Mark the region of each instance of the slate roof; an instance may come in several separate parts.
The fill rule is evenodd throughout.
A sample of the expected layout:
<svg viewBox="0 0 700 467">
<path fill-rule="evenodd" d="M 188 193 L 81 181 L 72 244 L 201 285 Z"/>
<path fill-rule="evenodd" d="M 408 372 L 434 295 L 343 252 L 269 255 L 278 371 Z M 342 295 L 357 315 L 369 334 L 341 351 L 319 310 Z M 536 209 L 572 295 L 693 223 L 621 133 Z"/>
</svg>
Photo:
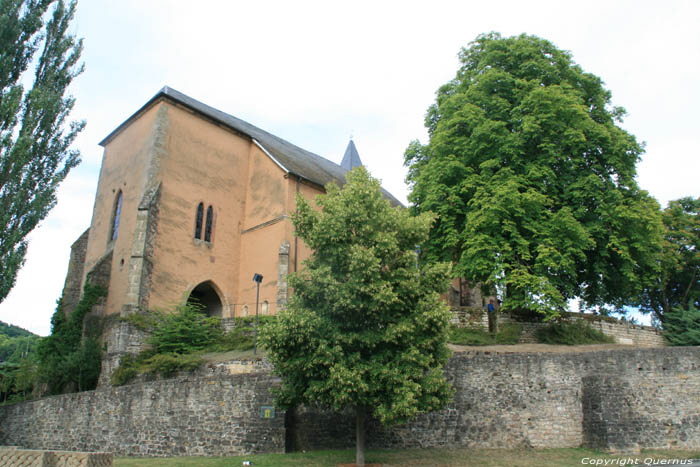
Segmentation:
<svg viewBox="0 0 700 467">
<path fill-rule="evenodd" d="M 341 163 L 341 167 L 346 170 L 351 170 L 352 168 L 359 167 L 363 165 L 360 159 L 360 157 L 355 145 L 352 139 L 351 139 L 348 144 Z"/>
<path fill-rule="evenodd" d="M 345 182 L 346 169 L 318 155 L 303 149 L 287 141 L 233 116 L 205 104 L 169 87 L 165 86 L 141 108 L 101 141 L 99 145 L 104 146 L 145 110 L 161 98 L 168 99 L 249 137 L 258 143 L 275 161 L 281 168 L 287 172 L 318 185 L 323 186 L 332 181 L 342 186 Z M 394 206 L 402 205 L 395 197 L 383 189 L 384 194 Z M 350 144 L 355 148 L 351 140 Z"/>
</svg>

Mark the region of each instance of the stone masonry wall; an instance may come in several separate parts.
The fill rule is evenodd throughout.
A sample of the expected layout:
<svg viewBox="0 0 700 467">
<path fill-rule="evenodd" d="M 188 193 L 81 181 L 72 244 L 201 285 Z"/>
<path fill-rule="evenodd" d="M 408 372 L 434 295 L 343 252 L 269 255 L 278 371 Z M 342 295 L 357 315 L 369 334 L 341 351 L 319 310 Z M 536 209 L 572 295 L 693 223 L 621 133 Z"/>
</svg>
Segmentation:
<svg viewBox="0 0 700 467">
<path fill-rule="evenodd" d="M 35 401 L 0 407 L 0 445 L 15 445 L 25 448 L 114 452 L 118 456 L 229 455 L 260 452 L 282 452 L 284 448 L 284 413 L 272 419 L 261 419 L 260 407 L 273 405 L 269 389 L 279 381 L 268 375 L 221 375 L 204 378 L 179 378 L 51 397 Z"/>
<path fill-rule="evenodd" d="M 386 429 L 375 422 L 369 423 L 368 445 L 377 448 L 405 448 L 443 446 L 495 448 L 524 446 L 541 448 L 589 446 L 600 449 L 627 451 L 643 448 L 700 449 L 700 347 L 624 349 L 573 353 L 497 353 L 481 351 L 455 353 L 446 367 L 446 375 L 456 391 L 453 401 L 442 411 L 425 414 L 404 425 Z M 354 422 L 352 413 L 335 413 L 316 408 L 302 407 L 288 414 L 278 411 L 275 419 L 261 419 L 260 408 L 273 404 L 269 391 L 279 381 L 257 368 L 256 373 L 232 375 L 211 367 L 212 377 L 193 376 L 60 396 L 0 407 L 0 444 L 21 446 L 27 448 L 113 451 L 116 455 L 145 456 L 202 455 L 214 456 L 250 452 L 281 452 L 286 446 L 298 449 L 353 447 Z"/>
<path fill-rule="evenodd" d="M 454 399 L 445 410 L 420 416 L 408 424 L 387 429 L 374 422 L 369 424 L 368 443 L 373 448 L 418 448 L 438 446 L 453 446 L 491 448 L 509 448 L 523 446 L 541 448 L 588 446 L 601 449 L 632 450 L 643 448 L 700 449 L 700 347 L 689 348 L 625 349 L 620 350 L 562 354 L 548 353 L 493 353 L 481 351 L 456 353 L 446 368 L 447 375 L 456 391 Z M 293 440 L 298 449 L 344 448 L 353 446 L 354 423 L 351 413 L 337 414 L 318 409 L 304 408 L 296 410 Z"/>
</svg>

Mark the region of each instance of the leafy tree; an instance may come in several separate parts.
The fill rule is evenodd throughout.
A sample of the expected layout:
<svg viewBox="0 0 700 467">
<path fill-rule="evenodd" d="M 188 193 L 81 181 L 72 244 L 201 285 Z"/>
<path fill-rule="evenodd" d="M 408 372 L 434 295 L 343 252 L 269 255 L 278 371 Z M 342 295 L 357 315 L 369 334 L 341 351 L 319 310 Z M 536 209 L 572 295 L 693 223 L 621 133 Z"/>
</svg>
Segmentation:
<svg viewBox="0 0 700 467">
<path fill-rule="evenodd" d="M 662 229 L 657 202 L 635 183 L 636 165 L 644 149 L 632 136 L 618 126 L 626 111 L 611 105 L 611 95 L 598 77 L 585 72 L 573 62 L 570 54 L 539 38 L 525 35 L 505 38 L 493 33 L 480 36 L 459 54 L 461 66 L 455 78 L 438 89 L 436 102 L 429 108 L 425 121 L 430 140 L 425 146 L 414 140 L 406 150 L 405 161 L 412 190 L 409 198 L 416 213 L 431 211 L 438 215 L 423 253 L 425 260 L 453 261 L 455 274 L 504 293 L 503 309 L 532 309 L 551 316 L 566 308 L 568 298 L 581 297 L 585 307 L 612 305 L 619 308 L 641 291 L 641 285 L 655 276 Z"/>
<path fill-rule="evenodd" d="M 641 311 L 653 312 L 654 316 L 666 327 L 665 316 L 674 309 L 681 308 L 687 309 L 689 305 L 700 308 L 700 198 L 686 197 L 669 203 L 668 207 L 663 212 L 663 222 L 665 230 L 660 274 L 643 291 L 640 306 Z"/>
<path fill-rule="evenodd" d="M 445 406 L 452 393 L 441 368 L 451 354 L 446 345 L 449 312 L 438 296 L 448 285 L 449 268 L 447 264 L 417 265 L 414 249 L 427 238 L 433 215 L 425 213 L 413 218 L 408 210 L 392 207 L 383 197 L 378 183 L 360 166 L 347 174 L 347 182 L 342 190 L 332 183 L 327 188 L 327 194 L 316 198 L 320 211 L 316 210 L 301 196 L 297 197 L 298 213 L 292 217 L 297 234 L 313 251 L 303 270 L 290 276 L 290 284 L 295 290 L 287 308 L 262 329 L 260 340 L 282 381 L 276 400 L 279 407 L 290 408 L 303 404 L 320 404 L 338 410 L 351 407 L 355 411 L 357 423 L 357 465 L 364 465 L 365 419 L 370 414 L 385 424 L 402 422 L 419 413 L 439 409 Z"/>
<path fill-rule="evenodd" d="M 687 308 L 679 307 L 675 307 L 669 312 L 665 313 L 664 328 L 664 336 L 671 346 L 700 346 L 700 309 L 691 303 Z"/>
<path fill-rule="evenodd" d="M 62 0 L 0 0 L 0 303 L 4 300 L 14 284 L 17 272 L 23 264 L 27 248 L 27 236 L 48 213 L 56 201 L 55 192 L 59 184 L 79 161 L 79 151 L 68 149 L 79 132 L 84 128 L 84 122 L 71 122 L 66 130 L 66 120 L 74 104 L 73 97 L 63 97 L 73 78 L 83 71 L 77 64 L 82 50 L 82 42 L 69 34 L 68 29 L 75 11 L 75 1 L 67 3 Z M 32 88 L 25 92 L 23 82 L 27 82 L 26 71 L 34 59 L 36 64 Z M 45 13 L 49 16 L 47 22 L 43 20 Z M 35 59 L 35 53 L 40 50 L 40 54 Z"/>
</svg>

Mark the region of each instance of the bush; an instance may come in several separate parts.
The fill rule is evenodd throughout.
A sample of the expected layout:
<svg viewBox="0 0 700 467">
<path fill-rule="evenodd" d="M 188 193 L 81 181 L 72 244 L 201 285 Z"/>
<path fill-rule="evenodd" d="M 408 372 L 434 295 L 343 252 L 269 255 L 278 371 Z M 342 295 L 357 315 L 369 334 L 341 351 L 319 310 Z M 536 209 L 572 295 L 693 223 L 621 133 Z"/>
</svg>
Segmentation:
<svg viewBox="0 0 700 467">
<path fill-rule="evenodd" d="M 170 353 L 156 354 L 144 361 L 144 366 L 146 372 L 159 374 L 164 377 L 169 377 L 180 371 L 193 371 L 200 367 L 205 362 L 197 355 L 186 355 Z"/>
<path fill-rule="evenodd" d="M 125 354 L 120 360 L 119 365 L 112 373 L 110 381 L 113 386 L 120 386 L 126 384 L 135 378 L 139 373 L 134 356 L 130 354 Z"/>
<path fill-rule="evenodd" d="M 155 313 L 156 322 L 149 342 L 156 354 L 186 354 L 205 349 L 214 345 L 221 340 L 223 334 L 219 318 L 209 317 L 202 313 L 200 306 L 191 304 L 181 305 L 174 313 Z"/>
<path fill-rule="evenodd" d="M 536 331 L 535 336 L 538 342 L 553 345 L 579 345 L 609 343 L 614 343 L 614 338 L 606 335 L 601 332 L 594 329 L 587 323 L 579 321 L 571 322 L 562 322 L 553 323 Z"/>
<path fill-rule="evenodd" d="M 487 331 L 481 328 L 461 328 L 453 325 L 450 327 L 448 341 L 453 344 L 461 345 L 478 346 L 501 344 L 508 344 L 506 345 L 516 344 L 519 340 L 521 332 L 521 327 L 515 323 L 508 323 L 499 327 L 499 332 L 494 336 Z"/>
</svg>

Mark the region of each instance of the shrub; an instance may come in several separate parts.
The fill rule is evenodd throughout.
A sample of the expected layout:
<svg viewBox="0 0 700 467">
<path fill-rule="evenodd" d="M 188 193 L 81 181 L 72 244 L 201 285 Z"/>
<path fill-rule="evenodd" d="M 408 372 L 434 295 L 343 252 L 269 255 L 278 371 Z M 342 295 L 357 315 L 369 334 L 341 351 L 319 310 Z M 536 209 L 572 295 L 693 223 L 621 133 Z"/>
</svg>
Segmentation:
<svg viewBox="0 0 700 467">
<path fill-rule="evenodd" d="M 209 350 L 223 352 L 234 350 L 249 350 L 254 348 L 255 321 L 255 317 L 241 317 L 235 319 L 236 324 L 234 329 L 222 335 L 219 341 L 212 346 Z M 258 333 L 268 323 L 276 317 L 272 316 L 260 316 L 258 322 Z"/>
<path fill-rule="evenodd" d="M 130 354 L 125 354 L 120 360 L 119 366 L 112 373 L 110 381 L 113 386 L 120 386 L 126 384 L 135 378 L 139 373 L 134 356 Z"/>
<path fill-rule="evenodd" d="M 223 333 L 221 329 L 220 319 L 215 317 L 209 317 L 202 313 L 200 305 L 186 304 L 181 306 L 173 313 L 155 313 L 156 323 L 149 341 L 156 354 L 185 354 L 211 347 L 221 339 Z"/>
<path fill-rule="evenodd" d="M 157 373 L 164 377 L 169 377 L 180 371 L 193 371 L 200 367 L 205 362 L 197 355 L 186 355 L 171 353 L 155 354 L 146 360 L 143 364 L 148 373 Z"/>
<path fill-rule="evenodd" d="M 601 332 L 594 329 L 587 323 L 579 321 L 571 322 L 566 322 L 560 321 L 551 324 L 536 331 L 535 336 L 538 342 L 547 344 L 558 345 L 578 345 L 608 343 L 614 343 L 614 338 L 606 335 Z"/>
</svg>

